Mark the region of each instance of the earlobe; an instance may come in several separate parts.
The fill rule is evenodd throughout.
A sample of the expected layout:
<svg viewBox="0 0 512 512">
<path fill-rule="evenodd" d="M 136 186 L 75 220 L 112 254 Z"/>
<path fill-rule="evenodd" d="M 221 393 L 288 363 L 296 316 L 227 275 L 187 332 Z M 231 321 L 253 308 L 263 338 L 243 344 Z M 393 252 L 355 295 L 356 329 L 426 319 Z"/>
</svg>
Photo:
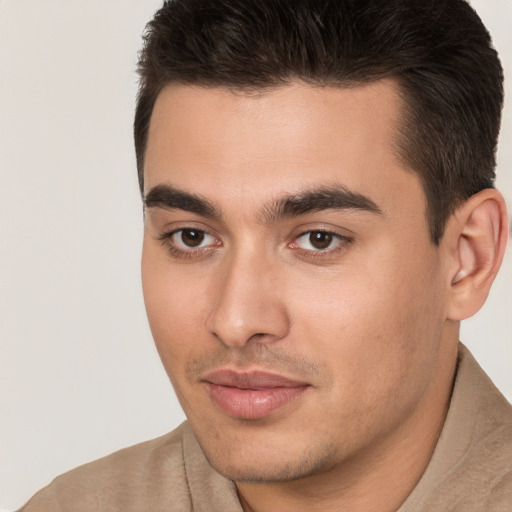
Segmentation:
<svg viewBox="0 0 512 512">
<path fill-rule="evenodd" d="M 447 229 L 452 240 L 453 264 L 450 277 L 450 298 L 448 312 L 448 319 L 459 321 L 469 317 L 476 313 L 483 305 L 488 295 L 490 288 L 501 265 L 506 245 L 508 232 L 508 224 L 505 203 L 500 193 L 494 189 L 486 189 L 471 197 L 454 213 Z"/>
</svg>

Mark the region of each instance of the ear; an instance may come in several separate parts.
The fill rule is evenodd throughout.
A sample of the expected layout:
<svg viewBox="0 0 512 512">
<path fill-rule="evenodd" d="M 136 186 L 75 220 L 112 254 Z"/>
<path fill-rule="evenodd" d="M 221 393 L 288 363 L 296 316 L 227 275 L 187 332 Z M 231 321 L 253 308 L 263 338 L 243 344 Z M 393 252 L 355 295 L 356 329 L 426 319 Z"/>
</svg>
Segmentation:
<svg viewBox="0 0 512 512">
<path fill-rule="evenodd" d="M 485 189 L 469 198 L 452 216 L 447 224 L 445 233 L 447 246 L 451 256 L 448 276 L 450 289 L 447 318 L 458 322 L 473 315 L 483 306 L 495 277 L 501 265 L 507 242 L 508 232 L 508 221 L 505 203 L 501 194 L 496 189 Z"/>
</svg>

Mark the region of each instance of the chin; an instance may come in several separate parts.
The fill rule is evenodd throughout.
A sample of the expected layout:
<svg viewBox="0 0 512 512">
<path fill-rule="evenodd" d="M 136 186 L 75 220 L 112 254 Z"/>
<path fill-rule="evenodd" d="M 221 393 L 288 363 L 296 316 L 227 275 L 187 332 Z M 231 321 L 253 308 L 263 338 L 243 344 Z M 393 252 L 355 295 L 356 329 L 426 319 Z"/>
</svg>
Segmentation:
<svg viewBox="0 0 512 512">
<path fill-rule="evenodd" d="M 322 473 L 334 467 L 335 463 L 335 451 L 330 447 L 325 447 L 320 450 L 298 450 L 294 453 L 274 449 L 262 450 L 257 450 L 257 456 L 250 450 L 245 449 L 239 450 L 232 446 L 221 450 L 211 447 L 201 445 L 209 463 L 215 470 L 225 477 L 235 482 L 256 483 L 272 483 L 294 481 L 316 474 Z"/>
</svg>

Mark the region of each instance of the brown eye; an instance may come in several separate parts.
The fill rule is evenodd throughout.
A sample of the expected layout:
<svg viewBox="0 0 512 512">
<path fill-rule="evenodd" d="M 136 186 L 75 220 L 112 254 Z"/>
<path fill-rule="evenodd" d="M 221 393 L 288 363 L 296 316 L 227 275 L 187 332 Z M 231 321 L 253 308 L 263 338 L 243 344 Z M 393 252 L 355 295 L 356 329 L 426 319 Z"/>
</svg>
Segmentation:
<svg viewBox="0 0 512 512">
<path fill-rule="evenodd" d="M 180 237 L 183 244 L 188 247 L 196 247 L 200 246 L 203 242 L 205 238 L 205 232 L 203 231 L 192 229 L 184 229 L 180 231 L 181 235 Z"/>
<path fill-rule="evenodd" d="M 326 249 L 330 246 L 334 238 L 332 233 L 321 231 L 312 231 L 309 235 L 309 242 L 313 248 L 321 250 Z"/>
<path fill-rule="evenodd" d="M 334 232 L 322 230 L 311 230 L 301 234 L 301 235 L 297 237 L 295 243 L 296 247 L 311 253 L 330 253 L 337 249 L 341 249 L 351 242 L 349 238 Z"/>
<path fill-rule="evenodd" d="M 192 227 L 178 229 L 169 233 L 162 234 L 159 239 L 167 250 L 170 252 L 172 257 L 179 258 L 191 257 L 200 258 L 208 254 L 215 248 L 223 246 L 221 241 L 206 231 Z"/>
</svg>

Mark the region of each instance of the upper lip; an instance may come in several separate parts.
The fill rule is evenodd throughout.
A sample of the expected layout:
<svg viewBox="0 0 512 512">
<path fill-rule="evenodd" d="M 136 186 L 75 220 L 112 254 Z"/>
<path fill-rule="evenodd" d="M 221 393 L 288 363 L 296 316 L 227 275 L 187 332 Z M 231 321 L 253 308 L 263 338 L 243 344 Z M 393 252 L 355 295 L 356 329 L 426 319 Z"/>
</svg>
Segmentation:
<svg viewBox="0 0 512 512">
<path fill-rule="evenodd" d="M 274 373 L 262 371 L 248 371 L 242 372 L 229 369 L 221 369 L 208 373 L 202 380 L 212 384 L 243 389 L 263 389 L 281 387 L 298 387 L 308 385 L 306 382 L 293 379 Z"/>
</svg>

